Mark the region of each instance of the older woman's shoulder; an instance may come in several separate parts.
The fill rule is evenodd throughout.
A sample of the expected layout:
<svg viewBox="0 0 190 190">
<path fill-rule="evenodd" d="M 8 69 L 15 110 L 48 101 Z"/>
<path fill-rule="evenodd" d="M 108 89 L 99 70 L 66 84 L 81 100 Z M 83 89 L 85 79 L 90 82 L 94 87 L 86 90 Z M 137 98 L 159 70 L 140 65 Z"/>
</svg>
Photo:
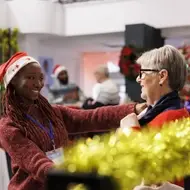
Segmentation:
<svg viewBox="0 0 190 190">
<path fill-rule="evenodd" d="M 189 113 L 187 109 L 183 108 L 182 109 L 174 110 L 169 110 L 162 113 L 155 117 L 149 124 L 149 126 L 154 127 L 161 127 L 164 123 L 177 120 L 177 119 L 181 119 L 184 118 L 189 117 Z"/>
</svg>

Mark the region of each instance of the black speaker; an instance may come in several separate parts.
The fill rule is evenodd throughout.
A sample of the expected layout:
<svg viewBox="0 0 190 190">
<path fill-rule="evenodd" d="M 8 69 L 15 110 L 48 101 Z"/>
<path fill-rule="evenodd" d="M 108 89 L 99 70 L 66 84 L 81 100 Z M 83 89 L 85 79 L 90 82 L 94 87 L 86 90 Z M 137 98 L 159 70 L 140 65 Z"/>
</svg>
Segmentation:
<svg viewBox="0 0 190 190">
<path fill-rule="evenodd" d="M 125 45 L 132 45 L 138 48 L 140 48 L 146 51 L 151 49 L 160 47 L 164 45 L 164 38 L 162 38 L 160 29 L 156 29 L 152 27 L 145 24 L 135 24 L 133 25 L 126 25 L 125 28 Z"/>
<path fill-rule="evenodd" d="M 145 24 L 134 24 L 132 25 L 126 25 L 125 28 L 125 45 L 127 46 L 131 45 L 136 48 L 142 50 L 142 52 L 155 48 L 158 48 L 164 45 L 164 38 L 162 38 L 161 34 L 161 30 L 157 29 L 154 28 Z M 132 100 L 136 102 L 141 102 L 143 101 L 140 96 L 141 92 L 141 88 L 139 84 L 135 81 L 131 81 L 126 78 L 125 77 L 126 88 L 126 92 L 131 99 Z"/>
</svg>

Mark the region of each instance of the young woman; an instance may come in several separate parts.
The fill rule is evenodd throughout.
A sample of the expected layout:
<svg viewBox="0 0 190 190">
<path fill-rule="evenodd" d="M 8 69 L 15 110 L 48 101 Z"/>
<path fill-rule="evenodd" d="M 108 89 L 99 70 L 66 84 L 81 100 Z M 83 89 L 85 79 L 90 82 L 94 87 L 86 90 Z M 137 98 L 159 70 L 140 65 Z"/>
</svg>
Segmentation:
<svg viewBox="0 0 190 190">
<path fill-rule="evenodd" d="M 86 111 L 73 109 L 62 106 L 51 106 L 45 98 L 40 93 L 41 90 L 44 84 L 44 77 L 39 63 L 33 58 L 22 52 L 16 54 L 0 67 L 0 81 L 3 81 L 6 89 L 4 101 L 4 114 L 0 122 L 0 143 L 3 149 L 11 156 L 13 175 L 8 188 L 10 190 L 43 190 L 47 172 L 52 168 L 55 162 L 59 162 L 63 155 L 62 147 L 66 147 L 69 143 L 68 135 L 79 135 L 84 133 L 93 132 L 109 131 L 113 128 L 119 127 L 119 123 L 122 118 L 136 109 L 137 113 L 141 111 L 144 105 L 135 104 L 131 104 L 119 106 L 98 108 L 100 109 Z"/>
</svg>

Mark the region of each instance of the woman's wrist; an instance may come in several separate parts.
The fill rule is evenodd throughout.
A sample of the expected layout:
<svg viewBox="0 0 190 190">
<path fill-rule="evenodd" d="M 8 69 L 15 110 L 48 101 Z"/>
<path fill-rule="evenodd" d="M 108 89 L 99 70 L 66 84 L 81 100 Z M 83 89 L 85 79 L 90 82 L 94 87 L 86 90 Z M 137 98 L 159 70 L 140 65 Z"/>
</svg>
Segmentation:
<svg viewBox="0 0 190 190">
<path fill-rule="evenodd" d="M 134 110 L 137 115 L 141 113 L 146 107 L 147 109 L 147 104 L 145 103 L 136 103 L 134 107 Z"/>
</svg>

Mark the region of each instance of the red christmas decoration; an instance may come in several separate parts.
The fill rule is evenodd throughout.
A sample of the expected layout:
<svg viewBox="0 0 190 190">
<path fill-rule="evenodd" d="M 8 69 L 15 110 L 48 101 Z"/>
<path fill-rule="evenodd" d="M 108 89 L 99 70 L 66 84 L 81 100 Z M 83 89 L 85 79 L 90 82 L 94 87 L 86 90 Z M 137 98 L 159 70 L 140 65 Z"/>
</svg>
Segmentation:
<svg viewBox="0 0 190 190">
<path fill-rule="evenodd" d="M 136 80 L 136 78 L 138 75 L 140 71 L 140 65 L 135 62 L 137 57 L 137 56 L 133 48 L 132 48 L 125 46 L 121 51 L 119 63 L 120 71 L 127 79 L 132 80 Z"/>
<path fill-rule="evenodd" d="M 185 58 L 187 64 L 188 72 L 187 79 L 183 89 L 181 90 L 180 95 L 183 100 L 190 100 L 190 47 L 189 45 L 185 45 L 177 49 L 184 55 L 184 59 Z"/>
</svg>

